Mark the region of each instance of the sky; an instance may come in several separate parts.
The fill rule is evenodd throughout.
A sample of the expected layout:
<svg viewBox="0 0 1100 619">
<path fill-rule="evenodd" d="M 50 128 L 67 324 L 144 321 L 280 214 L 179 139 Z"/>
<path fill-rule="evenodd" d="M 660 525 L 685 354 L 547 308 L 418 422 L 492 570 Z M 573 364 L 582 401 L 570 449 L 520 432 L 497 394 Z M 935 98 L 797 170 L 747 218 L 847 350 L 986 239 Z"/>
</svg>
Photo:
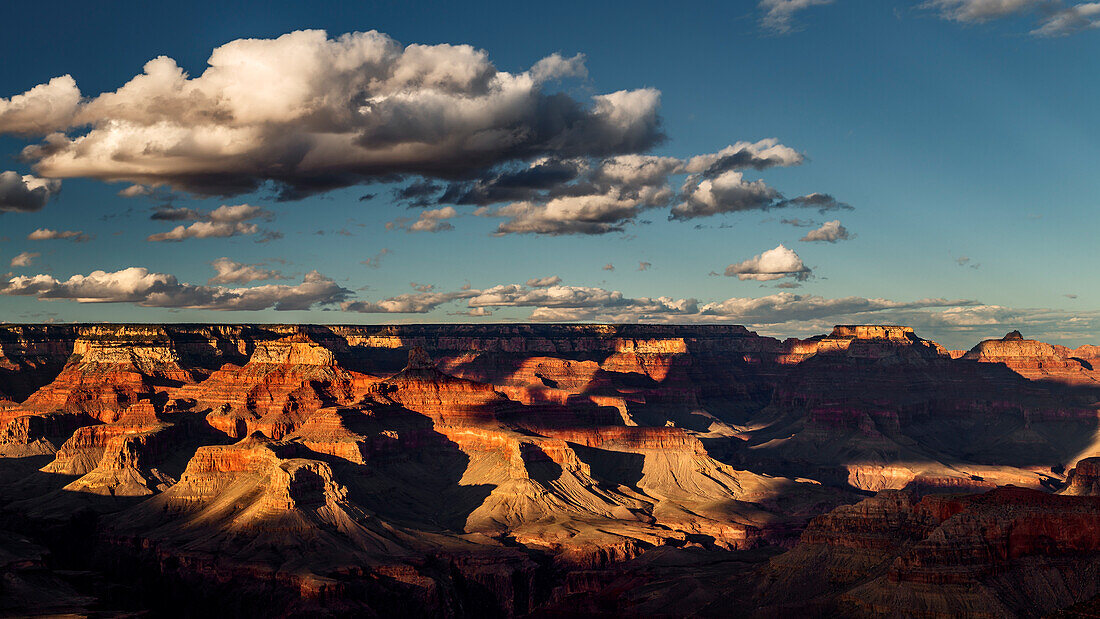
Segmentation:
<svg viewBox="0 0 1100 619">
<path fill-rule="evenodd" d="M 1096 242 L 1100 219 L 1096 167 L 1100 157 L 1100 3 L 1041 0 L 748 0 L 718 3 L 478 3 L 365 2 L 15 3 L 0 27 L 0 224 L 0 320 L 11 322 L 267 322 L 290 323 L 590 322 L 735 323 L 776 337 L 807 337 L 847 323 L 904 324 L 953 349 L 1018 328 L 1028 337 L 1071 346 L 1100 342 L 1100 293 Z"/>
</svg>

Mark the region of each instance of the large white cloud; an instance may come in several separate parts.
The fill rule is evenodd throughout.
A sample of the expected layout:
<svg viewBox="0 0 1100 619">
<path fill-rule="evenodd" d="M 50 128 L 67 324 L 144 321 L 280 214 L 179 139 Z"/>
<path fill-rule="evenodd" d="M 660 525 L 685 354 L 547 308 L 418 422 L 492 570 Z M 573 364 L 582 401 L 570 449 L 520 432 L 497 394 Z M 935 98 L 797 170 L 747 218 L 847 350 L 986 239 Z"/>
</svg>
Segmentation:
<svg viewBox="0 0 1100 619">
<path fill-rule="evenodd" d="M 306 274 L 302 283 L 295 285 L 268 285 L 244 288 L 230 288 L 219 286 L 203 286 L 179 282 L 174 275 L 152 272 L 142 267 L 132 267 L 114 272 L 94 271 L 86 275 L 75 274 L 66 280 L 59 280 L 48 274 L 11 277 L 0 288 L 0 294 L 16 296 L 32 296 L 42 300 L 69 300 L 85 303 L 129 303 L 148 307 L 254 311 L 266 309 L 285 310 L 307 310 L 316 305 L 335 304 L 348 298 L 352 293 L 314 270 Z"/>
<path fill-rule="evenodd" d="M 24 149 L 40 174 L 53 178 L 88 177 L 153 186 L 165 185 L 198 194 L 225 195 L 251 191 L 268 180 L 277 183 L 287 198 L 375 179 L 411 174 L 449 178 L 472 177 L 499 163 L 539 156 L 598 156 L 643 150 L 661 140 L 658 91 L 642 89 L 595 95 L 587 104 L 562 93 L 543 92 L 546 81 L 584 74 L 583 58 L 551 55 L 520 74 L 496 70 L 486 52 L 467 45 L 404 45 L 377 31 L 350 33 L 332 39 L 322 30 L 304 30 L 269 39 L 239 39 L 214 49 L 202 74 L 192 78 L 169 57 L 159 56 L 119 89 L 79 101 L 79 91 L 67 75 L 0 103 L 0 133 L 43 134 L 44 142 Z"/>
<path fill-rule="evenodd" d="M 729 277 L 735 276 L 742 280 L 770 281 L 790 277 L 800 281 L 807 279 L 813 272 L 804 264 L 796 252 L 780 244 L 775 248 L 738 263 L 729 265 L 725 270 L 725 275 Z"/>
<path fill-rule="evenodd" d="M 49 200 L 60 192 L 61 186 L 61 180 L 39 178 L 32 175 L 21 175 L 13 171 L 0 172 L 0 211 L 31 212 L 41 210 Z"/>
</svg>

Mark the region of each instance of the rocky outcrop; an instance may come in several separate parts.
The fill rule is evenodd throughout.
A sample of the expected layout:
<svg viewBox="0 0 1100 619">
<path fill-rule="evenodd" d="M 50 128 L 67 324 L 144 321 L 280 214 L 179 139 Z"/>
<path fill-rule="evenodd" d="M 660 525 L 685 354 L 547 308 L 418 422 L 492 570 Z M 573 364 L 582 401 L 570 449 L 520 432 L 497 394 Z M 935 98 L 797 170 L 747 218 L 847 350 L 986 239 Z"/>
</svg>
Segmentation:
<svg viewBox="0 0 1100 619">
<path fill-rule="evenodd" d="M 337 364 L 333 353 L 304 334 L 299 333 L 275 341 L 258 344 L 248 363 L 241 367 L 227 364 L 200 383 L 185 387 L 176 391 L 173 407 L 180 409 L 209 411 L 207 419 L 211 425 L 235 440 L 257 431 L 277 440 L 291 432 L 314 412 L 322 407 L 355 402 L 373 381 L 367 376 L 345 370 Z"/>
<path fill-rule="evenodd" d="M 985 363 L 1002 364 L 1018 374 L 1032 380 L 1050 381 L 1062 384 L 1100 388 L 1100 368 L 1089 361 L 1093 352 L 1087 347 L 1076 350 L 1023 338 L 1019 331 L 1014 331 L 999 339 L 984 340 L 966 353 L 962 359 Z"/>
</svg>

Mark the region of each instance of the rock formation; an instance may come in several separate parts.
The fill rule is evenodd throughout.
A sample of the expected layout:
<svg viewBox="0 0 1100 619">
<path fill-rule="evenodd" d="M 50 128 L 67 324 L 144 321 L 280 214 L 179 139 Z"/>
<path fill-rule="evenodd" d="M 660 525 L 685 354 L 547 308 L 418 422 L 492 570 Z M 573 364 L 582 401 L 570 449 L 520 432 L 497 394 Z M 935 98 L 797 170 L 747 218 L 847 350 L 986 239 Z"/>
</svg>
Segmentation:
<svg viewBox="0 0 1100 619">
<path fill-rule="evenodd" d="M 0 571 L 30 605 L 43 584 L 58 587 L 57 613 L 107 607 L 102 591 L 126 590 L 134 609 L 166 614 L 186 608 L 195 614 L 478 615 L 515 616 L 531 614 L 710 615 L 799 615 L 1034 616 L 1091 600 L 1099 593 L 1100 535 L 1095 535 L 1100 486 L 1098 347 L 1063 348 L 1010 334 L 962 353 L 948 350 L 902 326 L 841 325 L 825 336 L 779 341 L 733 326 L 607 325 L 210 326 L 2 325 L 0 335 L 0 519 L 30 539 L 29 564 L 4 560 L 5 533 L 0 532 Z"/>
</svg>

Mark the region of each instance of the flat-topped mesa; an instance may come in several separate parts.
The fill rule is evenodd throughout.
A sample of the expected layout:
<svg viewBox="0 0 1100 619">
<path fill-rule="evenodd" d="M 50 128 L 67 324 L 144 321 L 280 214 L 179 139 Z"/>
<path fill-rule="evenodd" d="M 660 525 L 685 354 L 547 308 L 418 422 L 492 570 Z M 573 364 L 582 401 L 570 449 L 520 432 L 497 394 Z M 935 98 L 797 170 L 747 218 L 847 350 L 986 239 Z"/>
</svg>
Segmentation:
<svg viewBox="0 0 1100 619">
<path fill-rule="evenodd" d="M 269 342 L 259 343 L 248 362 L 257 364 L 264 363 L 289 365 L 335 366 L 336 362 L 334 354 L 304 333 L 300 333 Z"/>
<path fill-rule="evenodd" d="M 982 341 L 965 354 L 961 359 L 983 363 L 1001 363 L 1018 374 L 1032 380 L 1049 380 L 1077 385 L 1100 386 L 1100 368 L 1081 356 L 1080 352 L 1085 352 L 1086 348 L 1075 350 L 1030 339 L 1025 339 L 1019 331 L 1013 331 L 998 339 L 990 339 Z"/>
<path fill-rule="evenodd" d="M 374 386 L 373 391 L 377 397 L 394 402 L 410 410 L 430 417 L 433 421 L 446 425 L 461 425 L 485 423 L 495 421 L 495 413 L 509 402 L 507 398 L 495 390 L 492 385 L 456 377 L 441 372 L 426 352 L 415 346 L 410 352 L 408 365 L 403 370 Z"/>
<path fill-rule="evenodd" d="M 277 440 L 292 431 L 317 410 L 325 406 L 350 404 L 359 399 L 374 380 L 367 376 L 346 370 L 337 364 L 333 353 L 304 334 L 298 333 L 273 341 L 258 344 L 248 363 L 240 367 L 228 363 L 201 383 L 186 386 L 176 392 L 175 407 L 210 411 L 206 419 L 214 427 L 236 440 L 257 431 Z"/>
</svg>

